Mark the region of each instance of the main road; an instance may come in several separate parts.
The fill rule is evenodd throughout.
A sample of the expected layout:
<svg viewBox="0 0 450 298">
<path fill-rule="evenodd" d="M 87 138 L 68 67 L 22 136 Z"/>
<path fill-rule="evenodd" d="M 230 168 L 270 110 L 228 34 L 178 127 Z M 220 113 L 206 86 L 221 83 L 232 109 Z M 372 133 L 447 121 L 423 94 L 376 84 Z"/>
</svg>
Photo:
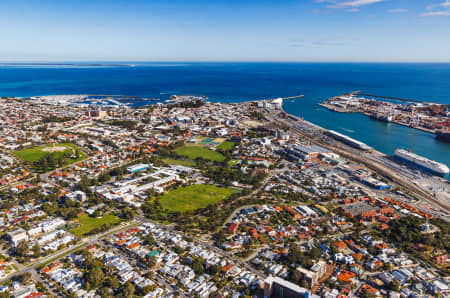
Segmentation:
<svg viewBox="0 0 450 298">
<path fill-rule="evenodd" d="M 117 226 L 103 233 L 88 237 L 84 238 L 78 243 L 39 260 L 39 261 L 30 265 L 26 266 L 19 264 L 19 270 L 12 274 L 0 280 L 0 284 L 16 276 L 29 272 L 35 275 L 37 267 L 50 262 L 54 262 L 66 256 L 69 252 L 78 250 L 87 246 L 108 235 L 131 227 L 137 225 L 144 221 L 141 219 Z"/>
</svg>

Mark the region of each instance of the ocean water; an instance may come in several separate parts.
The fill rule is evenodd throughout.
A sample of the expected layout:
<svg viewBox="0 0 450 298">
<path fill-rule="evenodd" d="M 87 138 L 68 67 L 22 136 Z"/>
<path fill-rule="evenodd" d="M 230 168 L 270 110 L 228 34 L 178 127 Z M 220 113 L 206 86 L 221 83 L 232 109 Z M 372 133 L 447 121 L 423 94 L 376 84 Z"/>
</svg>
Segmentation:
<svg viewBox="0 0 450 298">
<path fill-rule="evenodd" d="M 450 165 L 450 144 L 436 140 L 432 134 L 391 123 L 386 123 L 372 120 L 361 114 L 345 114 L 328 111 L 316 104 L 327 98 L 357 90 L 372 94 L 450 104 L 450 64 L 321 63 L 127 63 L 44 65 L 0 65 L 0 96 L 26 96 L 68 94 L 96 94 L 129 95 L 151 98 L 167 99 L 174 94 L 194 94 L 207 96 L 211 101 L 226 102 L 236 102 L 261 99 L 267 99 L 305 94 L 304 98 L 285 101 L 284 108 L 289 112 L 328 129 L 333 129 L 363 142 L 387 154 L 392 154 L 396 148 L 409 149 L 416 153 Z"/>
</svg>

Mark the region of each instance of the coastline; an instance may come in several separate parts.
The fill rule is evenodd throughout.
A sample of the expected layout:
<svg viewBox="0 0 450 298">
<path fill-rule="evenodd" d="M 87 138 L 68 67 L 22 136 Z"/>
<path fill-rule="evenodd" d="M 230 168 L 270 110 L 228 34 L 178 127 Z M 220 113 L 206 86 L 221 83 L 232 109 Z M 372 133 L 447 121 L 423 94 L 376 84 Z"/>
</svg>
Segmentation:
<svg viewBox="0 0 450 298">
<path fill-rule="evenodd" d="M 281 108 L 282 112 L 283 112 L 293 118 L 297 119 L 297 121 L 301 121 L 313 127 L 322 131 L 323 132 L 328 131 L 328 129 L 325 129 L 325 128 L 318 125 L 302 118 L 300 118 L 284 110 L 284 108 Z M 380 156 L 386 157 L 390 155 L 388 155 L 372 147 L 371 152 L 372 153 L 374 153 Z"/>
</svg>

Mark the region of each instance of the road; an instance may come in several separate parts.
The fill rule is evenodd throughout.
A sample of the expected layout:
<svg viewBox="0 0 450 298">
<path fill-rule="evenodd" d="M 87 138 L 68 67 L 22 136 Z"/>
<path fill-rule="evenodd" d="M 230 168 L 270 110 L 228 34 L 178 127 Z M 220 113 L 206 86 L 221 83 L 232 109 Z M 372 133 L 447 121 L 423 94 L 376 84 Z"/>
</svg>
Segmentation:
<svg viewBox="0 0 450 298">
<path fill-rule="evenodd" d="M 274 171 L 275 170 L 271 170 L 268 175 L 261 184 L 261 186 L 252 191 L 250 194 L 243 196 L 239 197 L 234 201 L 237 201 L 253 197 L 256 194 L 262 189 L 264 188 L 267 183 L 271 178 Z M 225 220 L 222 226 L 223 229 L 227 223 L 234 217 L 237 211 L 241 209 L 247 207 L 245 206 L 241 206 L 229 215 Z"/>
<path fill-rule="evenodd" d="M 124 225 L 120 225 L 109 230 L 109 231 L 93 236 L 88 237 L 83 239 L 78 243 L 72 246 L 66 248 L 54 254 L 48 256 L 29 266 L 25 266 L 19 263 L 14 260 L 17 265 L 19 270 L 12 274 L 0 280 L 0 284 L 16 276 L 29 272 L 34 276 L 37 274 L 35 269 L 41 265 L 45 264 L 49 262 L 54 262 L 66 256 L 70 251 L 74 251 L 85 247 L 110 234 L 136 225 L 142 222 L 138 220 L 136 221 L 132 221 Z"/>
</svg>

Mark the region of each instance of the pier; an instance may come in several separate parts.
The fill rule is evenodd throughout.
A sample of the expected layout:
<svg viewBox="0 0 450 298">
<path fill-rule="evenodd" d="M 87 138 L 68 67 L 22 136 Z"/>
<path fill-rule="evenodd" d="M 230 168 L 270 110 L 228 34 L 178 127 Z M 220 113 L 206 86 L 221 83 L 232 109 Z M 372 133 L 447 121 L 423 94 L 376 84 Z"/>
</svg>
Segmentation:
<svg viewBox="0 0 450 298">
<path fill-rule="evenodd" d="M 304 95 L 302 94 L 300 95 L 292 96 L 288 97 L 284 97 L 272 99 L 265 99 L 267 100 L 283 99 L 282 100 L 296 99 L 304 97 Z"/>
<path fill-rule="evenodd" d="M 286 97 L 280 99 L 286 100 L 293 99 L 301 98 L 305 96 L 303 95 L 298 95 L 296 96 Z"/>
</svg>

